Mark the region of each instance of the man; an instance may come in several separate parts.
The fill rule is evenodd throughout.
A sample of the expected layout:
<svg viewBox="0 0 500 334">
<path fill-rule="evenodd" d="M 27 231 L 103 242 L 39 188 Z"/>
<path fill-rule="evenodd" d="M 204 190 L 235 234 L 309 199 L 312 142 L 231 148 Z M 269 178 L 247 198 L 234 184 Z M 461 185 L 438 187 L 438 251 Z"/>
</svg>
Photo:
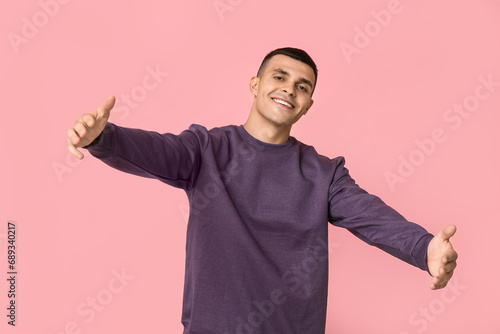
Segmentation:
<svg viewBox="0 0 500 334">
<path fill-rule="evenodd" d="M 457 229 L 452 224 L 434 236 L 421 227 L 408 221 L 378 198 L 361 189 L 349 175 L 343 156 L 332 159 L 318 154 L 314 148 L 300 142 L 290 135 L 291 128 L 313 105 L 312 95 L 317 81 L 317 67 L 306 52 L 293 48 L 280 48 L 266 55 L 256 76 L 251 79 L 249 87 L 255 98 L 247 121 L 241 126 L 230 125 L 209 130 L 195 123 L 178 135 L 119 127 L 107 121 L 115 100 L 111 96 L 94 112 L 82 115 L 67 133 L 68 150 L 80 160 L 84 155 L 76 148 L 85 147 L 94 156 L 113 167 L 126 172 L 156 179 L 186 191 L 191 206 L 187 234 L 185 287 L 182 319 L 184 334 L 261 333 L 318 334 L 325 332 L 328 274 L 328 222 L 346 228 L 362 240 L 430 273 L 433 277 L 431 289 L 444 288 L 455 270 L 457 255 L 449 240 Z"/>
</svg>

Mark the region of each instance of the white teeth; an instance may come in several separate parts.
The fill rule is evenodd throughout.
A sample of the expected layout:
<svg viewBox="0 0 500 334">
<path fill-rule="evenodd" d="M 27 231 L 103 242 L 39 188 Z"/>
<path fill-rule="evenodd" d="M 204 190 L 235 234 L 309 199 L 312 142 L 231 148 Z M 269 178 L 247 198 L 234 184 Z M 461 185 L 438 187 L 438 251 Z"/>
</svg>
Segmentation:
<svg viewBox="0 0 500 334">
<path fill-rule="evenodd" d="M 272 99 L 275 101 L 279 103 L 287 106 L 291 108 L 293 108 L 292 105 L 282 100 L 276 99 Z"/>
</svg>

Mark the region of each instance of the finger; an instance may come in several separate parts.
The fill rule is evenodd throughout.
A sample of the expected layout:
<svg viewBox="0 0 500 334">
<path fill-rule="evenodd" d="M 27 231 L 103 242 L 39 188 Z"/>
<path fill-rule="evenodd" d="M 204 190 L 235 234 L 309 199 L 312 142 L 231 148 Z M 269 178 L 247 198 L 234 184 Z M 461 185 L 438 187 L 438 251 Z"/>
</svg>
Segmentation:
<svg viewBox="0 0 500 334">
<path fill-rule="evenodd" d="M 442 277 L 441 278 L 440 282 L 438 286 L 442 288 L 443 288 L 447 285 L 451 278 L 453 273 L 449 273 Z"/>
<path fill-rule="evenodd" d="M 80 141 L 80 137 L 77 132 L 76 132 L 74 128 L 72 128 L 67 131 L 67 138 L 69 142 L 71 142 L 72 145 L 77 145 Z"/>
<path fill-rule="evenodd" d="M 431 289 L 434 290 L 440 289 L 442 286 L 440 280 L 435 279 L 431 285 Z"/>
<path fill-rule="evenodd" d="M 115 103 L 115 99 L 116 100 L 114 96 L 109 96 L 105 101 L 97 110 L 97 116 L 101 118 L 105 118 L 109 117 L 110 111 L 113 107 Z"/>
<path fill-rule="evenodd" d="M 87 127 L 81 120 L 79 120 L 74 124 L 73 129 L 77 135 L 80 139 L 80 140 L 86 136 L 87 132 L 88 132 Z M 79 143 L 74 143 L 77 144 Z"/>
<path fill-rule="evenodd" d="M 95 119 L 93 115 L 88 113 L 89 114 L 84 114 L 80 119 L 81 122 L 87 127 L 92 127 L 95 123 Z"/>
<path fill-rule="evenodd" d="M 456 269 L 456 264 L 455 266 L 451 265 L 450 266 L 444 267 L 439 268 L 437 277 L 444 277 L 448 275 L 452 275 L 455 269 Z"/>
<path fill-rule="evenodd" d="M 451 278 L 452 274 L 447 274 L 447 275 L 435 277 L 431 285 L 431 289 L 435 290 L 443 288 L 447 285 L 448 282 Z"/>
<path fill-rule="evenodd" d="M 67 148 L 70 153 L 71 154 L 76 158 L 80 160 L 83 159 L 84 156 L 83 153 L 78 150 L 75 145 L 74 146 L 69 138 L 67 138 Z"/>
<path fill-rule="evenodd" d="M 444 229 L 440 232 L 439 233 L 439 237 L 440 237 L 444 240 L 448 240 L 456 233 L 457 229 L 455 225 L 450 225 Z"/>
<path fill-rule="evenodd" d="M 445 283 L 433 284 L 431 285 L 431 289 L 434 290 L 442 289 L 442 288 L 446 287 L 447 283 L 446 281 Z"/>
<path fill-rule="evenodd" d="M 95 125 L 95 120 L 94 116 L 89 113 L 83 115 L 77 120 L 73 126 L 73 129 L 78 137 L 80 139 L 84 138 L 87 134 L 90 128 L 94 125 Z M 76 146 L 80 140 L 76 141 L 76 137 L 73 141 L 73 142 Z"/>
<path fill-rule="evenodd" d="M 442 261 L 443 263 L 452 262 L 456 261 L 458 258 L 458 253 L 450 246 L 450 248 L 448 249 L 443 257 Z"/>
<path fill-rule="evenodd" d="M 454 271 L 456 269 L 457 265 L 457 263 L 455 262 L 450 262 L 441 267 L 442 268 L 444 273 L 448 273 Z"/>
<path fill-rule="evenodd" d="M 438 276 L 434 277 L 433 285 L 434 284 L 438 286 L 442 286 L 444 287 L 454 274 L 454 269 L 452 269 L 448 271 L 447 272 L 445 268 L 440 268 L 438 272 Z"/>
</svg>

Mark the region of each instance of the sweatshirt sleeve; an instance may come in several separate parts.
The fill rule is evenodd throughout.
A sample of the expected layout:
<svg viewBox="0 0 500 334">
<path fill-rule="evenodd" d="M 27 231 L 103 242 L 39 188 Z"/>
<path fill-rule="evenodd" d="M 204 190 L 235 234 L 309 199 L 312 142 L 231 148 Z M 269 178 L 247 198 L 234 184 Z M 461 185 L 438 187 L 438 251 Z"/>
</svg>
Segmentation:
<svg viewBox="0 0 500 334">
<path fill-rule="evenodd" d="M 339 157 L 332 160 L 337 166 L 329 190 L 329 220 L 333 225 L 346 228 L 357 237 L 369 244 L 378 248 L 406 262 L 428 272 L 427 261 L 427 247 L 433 236 L 422 227 L 412 222 L 407 221 L 403 216 L 387 205 L 379 197 L 370 194 L 358 186 L 350 176 L 345 164 L 345 157 Z"/>
<path fill-rule="evenodd" d="M 108 122 L 103 132 L 89 145 L 85 147 L 91 155 L 99 159 L 110 166 L 124 172 L 144 177 L 157 179 L 169 185 L 187 190 L 193 186 L 196 180 L 200 166 L 202 152 L 207 145 L 208 137 L 208 131 L 202 126 L 193 124 L 186 130 L 177 135 L 169 133 L 161 134 L 157 132 L 123 127 Z"/>
</svg>

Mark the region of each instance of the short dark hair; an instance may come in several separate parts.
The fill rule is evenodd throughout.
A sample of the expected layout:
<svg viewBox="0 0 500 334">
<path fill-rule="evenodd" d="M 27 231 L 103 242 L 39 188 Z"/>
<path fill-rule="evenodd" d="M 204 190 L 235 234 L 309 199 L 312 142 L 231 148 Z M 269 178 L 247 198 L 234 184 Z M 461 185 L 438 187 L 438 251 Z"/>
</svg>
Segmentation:
<svg viewBox="0 0 500 334">
<path fill-rule="evenodd" d="M 260 79 L 264 72 L 268 62 L 273 56 L 278 55 L 284 55 L 300 61 L 308 65 L 313 69 L 315 77 L 315 81 L 314 86 L 311 93 L 311 97 L 316 87 L 318 72 L 316 65 L 310 56 L 303 50 L 297 48 L 289 47 L 283 47 L 285 48 L 280 48 L 272 51 L 266 55 L 261 64 L 258 71 L 257 75 Z"/>
</svg>

